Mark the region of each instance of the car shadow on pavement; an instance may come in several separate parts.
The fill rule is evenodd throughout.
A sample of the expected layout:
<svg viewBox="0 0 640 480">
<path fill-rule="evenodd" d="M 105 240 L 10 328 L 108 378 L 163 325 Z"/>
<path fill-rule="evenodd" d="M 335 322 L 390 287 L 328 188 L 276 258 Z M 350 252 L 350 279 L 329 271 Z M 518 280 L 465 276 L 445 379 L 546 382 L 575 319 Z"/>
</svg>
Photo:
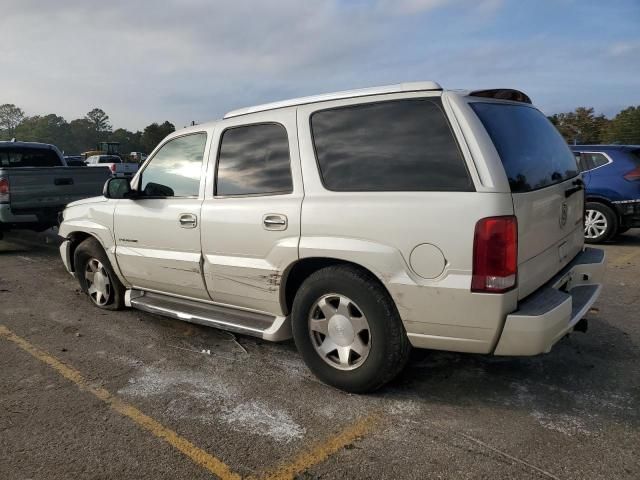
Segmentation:
<svg viewBox="0 0 640 480">
<path fill-rule="evenodd" d="M 532 357 L 503 357 L 422 350 L 414 350 L 410 361 L 401 376 L 384 390 L 385 397 L 409 398 L 417 401 L 467 407 L 498 407 L 521 410 L 531 415 L 579 419 L 601 417 L 640 425 L 640 414 L 635 406 L 640 405 L 640 388 L 630 380 L 635 372 L 628 371 L 628 366 L 638 365 L 639 351 L 626 333 L 597 318 L 591 317 L 589 334 L 574 333 L 559 342 L 549 354 Z"/>
<path fill-rule="evenodd" d="M 637 234 L 640 233 L 640 229 L 633 229 L 629 231 L 615 237 L 610 241 L 606 243 L 607 245 L 620 246 L 635 245 L 640 246 L 640 235 Z M 598 247 L 598 245 L 593 245 L 594 247 Z"/>
</svg>

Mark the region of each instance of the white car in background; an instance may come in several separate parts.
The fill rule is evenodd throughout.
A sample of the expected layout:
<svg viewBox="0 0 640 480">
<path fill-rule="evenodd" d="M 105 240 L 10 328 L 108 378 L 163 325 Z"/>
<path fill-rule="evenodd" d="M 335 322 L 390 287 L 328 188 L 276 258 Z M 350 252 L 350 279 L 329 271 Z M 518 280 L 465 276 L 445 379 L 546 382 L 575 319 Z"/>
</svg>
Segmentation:
<svg viewBox="0 0 640 480">
<path fill-rule="evenodd" d="M 97 308 L 110 309 L 129 307 L 275 341 L 293 338 L 308 367 L 324 382 L 353 393 L 375 390 L 393 378 L 405 365 L 411 347 L 497 355 L 536 355 L 547 351 L 570 331 L 586 329 L 582 318 L 600 294 L 605 262 L 603 250 L 584 247 L 583 225 L 584 187 L 574 156 L 556 129 L 522 92 L 516 90 L 446 91 L 435 82 L 420 82 L 301 98 L 233 111 L 218 121 L 189 127 L 173 133 L 160 143 L 133 179 L 111 178 L 102 196 L 68 205 L 58 233 L 65 238 L 59 250 L 65 265 Z"/>
<path fill-rule="evenodd" d="M 111 171 L 113 176 L 132 177 L 137 172 L 139 164 L 131 162 L 123 162 L 120 156 L 114 155 L 94 155 L 87 158 L 86 165 L 90 167 L 107 167 Z"/>
</svg>

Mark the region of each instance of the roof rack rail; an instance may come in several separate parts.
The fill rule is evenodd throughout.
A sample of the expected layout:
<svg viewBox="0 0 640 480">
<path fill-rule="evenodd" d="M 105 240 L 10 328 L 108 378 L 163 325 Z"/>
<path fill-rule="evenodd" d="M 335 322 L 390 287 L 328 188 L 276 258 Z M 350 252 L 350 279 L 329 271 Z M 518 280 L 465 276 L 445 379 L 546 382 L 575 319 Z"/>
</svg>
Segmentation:
<svg viewBox="0 0 640 480">
<path fill-rule="evenodd" d="M 442 90 L 442 88 L 437 82 L 429 81 L 424 81 L 420 82 L 410 82 L 391 85 L 367 88 L 343 91 L 304 97 L 270 103 L 234 110 L 227 113 L 223 118 L 229 118 L 247 114 L 305 104 L 364 96 L 416 91 L 427 91 Z"/>
</svg>

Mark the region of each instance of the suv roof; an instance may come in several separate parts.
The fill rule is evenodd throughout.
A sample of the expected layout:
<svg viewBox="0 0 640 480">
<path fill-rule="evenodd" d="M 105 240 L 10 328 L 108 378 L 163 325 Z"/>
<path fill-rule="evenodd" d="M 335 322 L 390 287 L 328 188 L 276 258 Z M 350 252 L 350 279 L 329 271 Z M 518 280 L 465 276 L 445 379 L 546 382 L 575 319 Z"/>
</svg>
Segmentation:
<svg viewBox="0 0 640 480">
<path fill-rule="evenodd" d="M 431 81 L 423 81 L 419 82 L 410 82 L 383 86 L 349 90 L 297 98 L 269 103 L 235 110 L 228 112 L 224 117 L 225 119 L 242 115 L 275 109 L 318 102 L 366 96 L 405 92 L 429 90 L 442 90 L 442 87 L 437 82 Z"/>
<path fill-rule="evenodd" d="M 594 144 L 586 144 L 582 145 L 570 145 L 571 150 L 578 150 L 588 148 L 594 150 L 634 150 L 640 148 L 640 145 L 631 145 L 609 144 L 602 145 Z"/>
</svg>

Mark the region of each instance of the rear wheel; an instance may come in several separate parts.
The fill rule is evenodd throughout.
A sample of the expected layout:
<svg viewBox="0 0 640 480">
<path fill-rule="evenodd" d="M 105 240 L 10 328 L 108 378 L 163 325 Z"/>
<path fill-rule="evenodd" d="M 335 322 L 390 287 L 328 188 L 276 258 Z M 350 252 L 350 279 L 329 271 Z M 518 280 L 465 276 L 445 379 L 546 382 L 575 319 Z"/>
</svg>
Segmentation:
<svg viewBox="0 0 640 480">
<path fill-rule="evenodd" d="M 297 292 L 292 309 L 292 326 L 295 343 L 305 362 L 314 374 L 325 383 L 350 392 L 361 393 L 376 390 L 392 379 L 402 370 L 408 358 L 410 346 L 405 330 L 392 299 L 376 278 L 367 272 L 352 266 L 342 265 L 324 268 L 308 277 Z"/>
<path fill-rule="evenodd" d="M 618 228 L 618 224 L 617 217 L 614 211 L 606 205 L 598 202 L 587 202 L 585 216 L 585 230 L 584 228 L 585 240 L 588 243 L 601 243 L 610 239 L 616 232 Z"/>
<path fill-rule="evenodd" d="M 126 290 L 114 272 L 107 256 L 99 242 L 94 238 L 87 238 L 76 248 L 74 259 L 75 275 L 79 282 L 82 289 L 88 296 L 94 305 L 102 309 L 117 310 L 124 308 L 124 295 Z"/>
</svg>

